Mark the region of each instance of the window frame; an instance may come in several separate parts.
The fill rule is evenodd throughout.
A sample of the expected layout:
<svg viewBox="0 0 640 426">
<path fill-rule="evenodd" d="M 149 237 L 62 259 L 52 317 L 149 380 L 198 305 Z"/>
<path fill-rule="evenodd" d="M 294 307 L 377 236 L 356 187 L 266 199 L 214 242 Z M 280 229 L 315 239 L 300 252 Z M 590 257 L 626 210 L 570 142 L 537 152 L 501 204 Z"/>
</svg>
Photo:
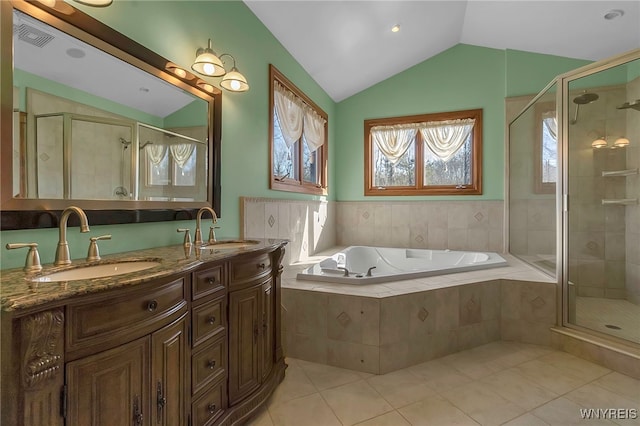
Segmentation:
<svg viewBox="0 0 640 426">
<path fill-rule="evenodd" d="M 365 173 L 364 196 L 407 196 L 430 195 L 482 195 L 482 140 L 483 126 L 482 121 L 483 113 L 482 109 L 465 110 L 415 115 L 364 120 L 364 147 Z M 472 171 L 472 183 L 463 187 L 452 185 L 424 185 L 424 142 L 419 132 L 417 131 L 415 147 L 415 174 L 414 179 L 415 185 L 409 186 L 380 187 L 373 185 L 374 177 L 373 154 L 374 150 L 371 135 L 371 129 L 376 126 L 416 123 L 430 121 L 440 121 L 461 119 L 474 118 L 475 122 L 472 132 L 472 157 L 471 161 Z"/>
<path fill-rule="evenodd" d="M 278 70 L 274 65 L 270 64 L 269 67 L 269 189 L 274 190 L 302 193 L 313 195 L 328 195 L 327 179 L 328 171 L 328 114 L 323 110 Z M 304 150 L 302 146 L 302 136 L 295 144 L 299 144 L 297 165 L 299 179 L 295 179 L 288 177 L 281 180 L 273 174 L 274 158 L 274 139 L 273 124 L 275 119 L 274 110 L 274 81 L 276 81 L 292 92 L 311 108 L 325 120 L 324 128 L 325 134 L 325 139 L 323 145 L 317 149 L 319 160 L 317 168 L 319 175 L 317 184 L 305 181 L 303 160 L 304 156 Z"/>
<path fill-rule="evenodd" d="M 534 153 L 533 157 L 534 161 L 534 193 L 539 194 L 556 194 L 557 173 L 556 176 L 556 182 L 543 182 L 543 150 L 544 146 L 543 139 L 543 129 L 544 125 L 543 121 L 545 113 L 553 111 L 556 112 L 556 103 L 553 101 L 541 103 L 536 105 L 535 110 L 535 128 L 536 126 L 535 134 Z M 556 164 L 558 160 L 558 151 L 556 148 Z M 557 140 L 556 138 L 556 147 L 558 147 Z"/>
</svg>

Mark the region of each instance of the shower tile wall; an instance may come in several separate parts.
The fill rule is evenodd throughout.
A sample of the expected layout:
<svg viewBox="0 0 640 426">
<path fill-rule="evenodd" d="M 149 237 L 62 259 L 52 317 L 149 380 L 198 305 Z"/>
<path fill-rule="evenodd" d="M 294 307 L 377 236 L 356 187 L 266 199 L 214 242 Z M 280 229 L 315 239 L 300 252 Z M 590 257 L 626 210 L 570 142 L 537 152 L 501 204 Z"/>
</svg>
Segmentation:
<svg viewBox="0 0 640 426">
<path fill-rule="evenodd" d="M 569 222 L 569 280 L 575 285 L 578 296 L 616 298 L 626 298 L 625 264 L 626 260 L 625 205 L 603 205 L 601 200 L 626 198 L 626 177 L 603 177 L 601 172 L 627 169 L 626 159 L 628 148 L 607 148 L 595 149 L 590 145 L 594 139 L 606 136 L 610 147 L 617 138 L 627 134 L 627 111 L 615 109 L 626 100 L 626 90 L 624 85 L 588 90 L 599 95 L 599 100 L 580 107 L 578 121 L 569 127 Z M 576 107 L 572 103 L 570 111 Z"/>
<path fill-rule="evenodd" d="M 640 206 L 636 204 L 625 207 L 626 236 L 625 240 L 626 246 L 626 257 L 625 262 L 627 278 L 626 282 L 627 300 L 640 305 Z M 626 109 L 626 120 L 627 136 L 631 143 L 626 149 L 627 169 L 636 169 L 640 167 L 640 112 L 632 109 Z M 630 198 L 640 198 L 640 174 L 626 177 L 626 196 Z M 631 81 L 627 86 L 627 101 L 632 101 L 640 98 L 640 76 Z"/>
</svg>

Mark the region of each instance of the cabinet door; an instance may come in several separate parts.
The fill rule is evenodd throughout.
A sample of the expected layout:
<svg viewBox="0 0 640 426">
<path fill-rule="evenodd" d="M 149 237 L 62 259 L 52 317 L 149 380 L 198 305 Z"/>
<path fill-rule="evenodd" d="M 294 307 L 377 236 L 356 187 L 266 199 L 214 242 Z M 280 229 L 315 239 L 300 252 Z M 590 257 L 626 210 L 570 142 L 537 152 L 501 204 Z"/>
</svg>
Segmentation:
<svg viewBox="0 0 640 426">
<path fill-rule="evenodd" d="M 258 344 L 260 322 L 262 286 L 258 285 L 246 289 L 234 291 L 229 294 L 229 332 L 230 336 L 229 357 L 229 403 L 232 405 L 259 386 L 260 382 L 259 364 L 260 352 Z"/>
<path fill-rule="evenodd" d="M 150 351 L 150 337 L 145 337 L 110 350 L 67 363 L 67 382 L 69 402 L 66 425 L 101 426 L 119 425 L 126 426 L 149 425 L 150 403 L 150 384 L 149 373 Z"/>
<path fill-rule="evenodd" d="M 151 373 L 153 390 L 151 420 L 152 425 L 174 426 L 185 424 L 186 418 L 186 407 L 185 403 L 188 399 L 187 391 L 189 391 L 187 370 L 189 366 L 186 352 L 187 342 L 187 317 L 185 313 L 181 318 L 152 334 L 151 339 L 152 348 Z"/>
<path fill-rule="evenodd" d="M 264 380 L 271 371 L 273 365 L 274 353 L 274 299 L 273 294 L 272 281 L 270 280 L 262 285 L 262 303 L 261 312 L 262 317 L 261 321 L 262 331 L 260 348 L 261 352 L 260 357 L 262 365 L 261 366 L 261 379 Z"/>
</svg>

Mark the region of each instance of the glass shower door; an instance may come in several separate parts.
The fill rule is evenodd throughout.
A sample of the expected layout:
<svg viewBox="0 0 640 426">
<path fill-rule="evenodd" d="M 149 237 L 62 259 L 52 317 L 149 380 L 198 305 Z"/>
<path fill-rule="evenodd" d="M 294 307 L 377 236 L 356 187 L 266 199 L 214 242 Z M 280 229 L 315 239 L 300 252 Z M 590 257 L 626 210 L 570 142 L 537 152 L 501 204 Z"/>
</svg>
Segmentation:
<svg viewBox="0 0 640 426">
<path fill-rule="evenodd" d="M 570 324 L 640 343 L 640 214 L 638 203 L 640 188 L 638 173 L 640 154 L 638 146 L 640 138 L 640 61 L 636 60 L 572 80 L 568 84 L 568 96 L 563 104 L 568 110 L 566 159 L 568 180 L 565 188 L 568 198 L 565 262 L 567 266 L 567 319 Z"/>
</svg>

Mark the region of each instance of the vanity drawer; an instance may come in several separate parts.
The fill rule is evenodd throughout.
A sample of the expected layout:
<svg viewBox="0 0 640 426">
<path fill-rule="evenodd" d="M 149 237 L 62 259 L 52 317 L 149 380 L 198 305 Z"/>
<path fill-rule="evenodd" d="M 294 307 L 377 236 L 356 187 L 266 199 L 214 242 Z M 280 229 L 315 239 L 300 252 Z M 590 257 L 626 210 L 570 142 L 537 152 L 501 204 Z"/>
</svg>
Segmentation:
<svg viewBox="0 0 640 426">
<path fill-rule="evenodd" d="M 178 279 L 156 282 L 151 285 L 140 286 L 126 291 L 119 289 L 117 293 L 111 292 L 105 293 L 99 297 L 93 297 L 83 303 L 72 303 L 67 306 L 66 337 L 66 349 L 68 353 L 76 351 L 83 353 L 89 353 L 91 348 L 105 349 L 104 341 L 114 346 L 149 333 L 157 329 L 163 323 L 168 323 L 179 317 L 186 310 L 187 306 L 184 277 Z"/>
<path fill-rule="evenodd" d="M 243 257 L 232 261 L 230 269 L 230 280 L 232 283 L 245 282 L 256 278 L 260 278 L 271 272 L 271 257 L 269 254 L 257 255 L 259 256 Z"/>
<path fill-rule="evenodd" d="M 213 343 L 204 347 L 192 356 L 192 392 L 194 395 L 207 385 L 220 376 L 225 374 L 226 368 L 226 342 L 223 338 Z"/>
<path fill-rule="evenodd" d="M 223 265 L 221 264 L 216 266 L 199 271 L 194 272 L 194 277 L 192 281 L 192 297 L 194 301 L 205 296 L 212 294 L 225 288 L 224 284 Z"/>
<path fill-rule="evenodd" d="M 209 338 L 225 331 L 225 318 L 226 298 L 222 297 L 193 308 L 192 315 L 193 341 L 193 347 L 195 347 Z"/>
<path fill-rule="evenodd" d="M 192 405 L 193 426 L 205 426 L 212 425 L 215 420 L 222 414 L 225 402 L 226 389 L 224 380 L 203 392 L 202 396 L 195 400 Z"/>
</svg>

